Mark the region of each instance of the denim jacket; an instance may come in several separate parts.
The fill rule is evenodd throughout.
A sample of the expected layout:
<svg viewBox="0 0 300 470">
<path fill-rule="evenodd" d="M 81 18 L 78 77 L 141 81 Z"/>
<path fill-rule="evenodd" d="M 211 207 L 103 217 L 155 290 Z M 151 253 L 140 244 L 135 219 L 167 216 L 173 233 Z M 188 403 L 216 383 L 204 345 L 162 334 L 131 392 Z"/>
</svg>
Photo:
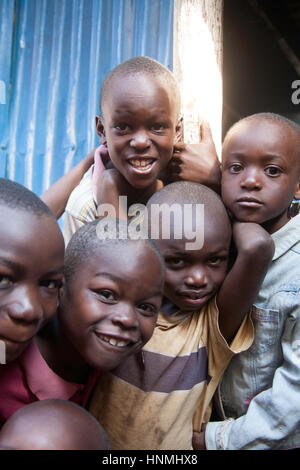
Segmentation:
<svg viewBox="0 0 300 470">
<path fill-rule="evenodd" d="M 293 218 L 284 226 L 272 235 L 275 245 L 275 253 L 252 310 L 252 316 L 255 329 L 255 340 L 248 350 L 234 357 L 224 375 L 217 394 L 217 400 L 225 421 L 208 423 L 205 436 L 207 449 L 255 449 L 259 450 L 270 449 L 284 449 L 300 447 L 300 214 Z"/>
</svg>

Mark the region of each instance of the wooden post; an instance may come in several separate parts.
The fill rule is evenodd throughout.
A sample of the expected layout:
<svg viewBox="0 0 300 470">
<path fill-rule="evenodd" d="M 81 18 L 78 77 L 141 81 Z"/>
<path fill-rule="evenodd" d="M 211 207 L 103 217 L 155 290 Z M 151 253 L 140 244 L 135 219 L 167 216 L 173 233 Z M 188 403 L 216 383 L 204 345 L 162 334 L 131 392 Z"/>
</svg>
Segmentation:
<svg viewBox="0 0 300 470">
<path fill-rule="evenodd" d="M 184 141 L 188 143 L 198 143 L 201 137 L 199 132 L 200 124 L 203 119 L 210 123 L 217 151 L 220 158 L 222 131 L 222 34 L 223 0 L 174 0 L 173 57 L 173 70 L 180 86 L 182 102 L 182 113 L 184 120 Z"/>
</svg>

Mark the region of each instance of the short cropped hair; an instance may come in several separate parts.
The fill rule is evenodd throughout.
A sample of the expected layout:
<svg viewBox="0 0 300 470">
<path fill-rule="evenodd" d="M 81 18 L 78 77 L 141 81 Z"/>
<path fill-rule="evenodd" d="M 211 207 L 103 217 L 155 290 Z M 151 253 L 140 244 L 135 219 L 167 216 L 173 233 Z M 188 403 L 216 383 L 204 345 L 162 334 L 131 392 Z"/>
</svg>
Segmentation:
<svg viewBox="0 0 300 470">
<path fill-rule="evenodd" d="M 257 121 L 261 120 L 270 121 L 281 126 L 284 126 L 292 131 L 296 137 L 297 143 L 296 151 L 299 158 L 300 163 L 300 126 L 295 122 L 279 114 L 268 112 L 263 112 L 257 113 L 242 118 L 230 127 L 226 134 L 223 143 L 223 147 L 230 137 L 234 129 L 240 124 L 245 122 L 249 122 L 257 120 Z"/>
<path fill-rule="evenodd" d="M 38 216 L 46 215 L 56 219 L 54 215 L 48 207 L 38 196 L 28 189 L 20 184 L 16 182 L 10 180 L 6 178 L 0 178 L 0 205 L 4 205 L 12 209 L 18 209 L 34 214 Z"/>
<path fill-rule="evenodd" d="M 223 212 L 227 212 L 221 198 L 216 192 L 204 185 L 198 183 L 187 181 L 179 181 L 177 182 L 171 183 L 165 186 L 160 190 L 154 193 L 148 201 L 146 206 L 149 207 L 153 204 L 165 204 L 163 203 L 171 204 L 175 203 L 180 205 L 185 204 L 205 204 L 212 208 L 218 208 Z"/>
<path fill-rule="evenodd" d="M 140 240 L 131 240 L 128 236 L 128 222 L 124 219 L 116 219 L 104 218 L 112 223 L 107 224 L 106 238 L 100 237 L 97 232 L 98 219 L 83 226 L 74 233 L 66 249 L 64 267 L 64 273 L 66 282 L 69 282 L 82 264 L 92 257 L 95 252 L 101 247 L 105 247 L 109 249 L 115 246 L 125 245 L 129 243 L 138 243 Z M 147 243 L 159 260 L 163 274 L 164 272 L 164 260 L 158 247 L 152 240 L 144 239 L 140 241 Z"/>
<path fill-rule="evenodd" d="M 176 211 L 176 206 L 184 207 L 184 205 L 191 205 L 192 209 L 199 205 L 203 205 L 205 217 L 209 217 L 209 219 L 215 221 L 215 224 L 218 229 L 231 230 L 230 220 L 225 206 L 220 196 L 211 189 L 204 185 L 198 183 L 187 181 L 179 181 L 167 185 L 160 190 L 154 193 L 148 201 L 147 204 L 148 224 L 147 222 L 148 233 L 152 233 L 153 228 L 156 233 L 160 225 L 163 226 L 163 221 L 158 219 L 156 215 L 152 220 L 152 206 L 157 205 L 159 210 L 162 210 L 165 205 L 169 206 L 170 211 Z M 183 212 L 181 211 L 182 222 L 185 223 L 184 221 L 185 217 Z M 193 210 L 190 214 L 192 215 Z"/>
<path fill-rule="evenodd" d="M 157 61 L 147 56 L 138 56 L 125 61 L 117 66 L 104 78 L 101 89 L 100 98 L 100 110 L 102 114 L 103 104 L 106 98 L 111 83 L 114 78 L 121 78 L 125 76 L 146 75 L 154 79 L 162 79 L 166 87 L 175 98 L 178 111 L 179 113 L 180 103 L 180 93 L 178 84 L 172 72 L 166 67 Z"/>
</svg>

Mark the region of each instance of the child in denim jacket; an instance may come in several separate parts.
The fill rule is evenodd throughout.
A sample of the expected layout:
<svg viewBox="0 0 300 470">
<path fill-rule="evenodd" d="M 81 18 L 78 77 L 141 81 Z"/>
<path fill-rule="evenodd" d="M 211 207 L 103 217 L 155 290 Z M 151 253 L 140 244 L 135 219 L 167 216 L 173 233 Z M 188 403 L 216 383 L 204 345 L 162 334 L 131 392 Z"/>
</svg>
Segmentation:
<svg viewBox="0 0 300 470">
<path fill-rule="evenodd" d="M 275 244 L 275 251 L 273 259 L 253 307 L 252 316 L 255 328 L 255 340 L 250 349 L 233 358 L 223 377 L 219 390 L 220 415 L 225 421 L 208 423 L 205 430 L 205 449 L 284 449 L 300 447 L 300 414 L 299 401 L 300 365 L 300 215 L 289 218 L 289 207 L 292 200 L 300 198 L 300 127 L 282 116 L 269 113 L 261 113 L 241 120 L 230 129 L 224 141 L 222 160 L 222 196 L 225 204 L 237 221 L 258 222 L 270 233 Z M 194 435 L 194 448 L 203 448 L 204 434 Z"/>
</svg>

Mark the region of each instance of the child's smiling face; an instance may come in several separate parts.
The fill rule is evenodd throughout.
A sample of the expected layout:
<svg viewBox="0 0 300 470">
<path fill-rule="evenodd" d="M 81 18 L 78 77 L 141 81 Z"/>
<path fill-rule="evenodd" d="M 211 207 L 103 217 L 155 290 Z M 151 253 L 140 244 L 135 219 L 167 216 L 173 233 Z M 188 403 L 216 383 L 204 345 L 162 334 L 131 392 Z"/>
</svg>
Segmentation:
<svg viewBox="0 0 300 470">
<path fill-rule="evenodd" d="M 123 358 L 140 350 L 145 343 L 150 339 L 154 329 L 163 294 L 163 269 L 157 253 L 144 241 L 130 241 L 120 245 L 116 245 L 110 250 L 104 245 L 88 258 L 72 276 L 65 287 L 59 315 L 60 324 L 64 334 L 83 359 L 94 368 L 102 370 L 109 370 L 115 368 Z"/>
<path fill-rule="evenodd" d="M 269 233 L 273 233 L 285 224 L 288 220 L 288 209 L 293 197 L 300 198 L 299 181 L 299 154 L 294 150 L 298 142 L 294 132 L 285 125 L 269 120 L 255 119 L 238 123 L 224 145 L 222 159 L 222 197 L 226 206 L 237 220 L 247 222 L 254 222 L 263 225 Z"/>
<path fill-rule="evenodd" d="M 14 360 L 21 354 L 38 331 L 56 312 L 58 301 L 58 292 L 63 276 L 64 240 L 56 222 L 49 216 L 38 216 L 24 211 L 12 209 L 4 206 L 0 206 L 0 217 L 3 222 L 0 229 L 0 340 L 4 341 L 6 348 L 6 363 Z"/>
<path fill-rule="evenodd" d="M 178 104 L 172 94 L 163 84 L 162 80 L 153 78 L 146 75 L 135 75 L 112 81 L 103 105 L 103 120 L 98 120 L 97 129 L 99 134 L 105 135 L 109 152 L 112 162 L 133 188 L 143 189 L 153 184 L 167 165 L 172 156 L 174 143 L 181 127 L 178 123 Z"/>
</svg>

